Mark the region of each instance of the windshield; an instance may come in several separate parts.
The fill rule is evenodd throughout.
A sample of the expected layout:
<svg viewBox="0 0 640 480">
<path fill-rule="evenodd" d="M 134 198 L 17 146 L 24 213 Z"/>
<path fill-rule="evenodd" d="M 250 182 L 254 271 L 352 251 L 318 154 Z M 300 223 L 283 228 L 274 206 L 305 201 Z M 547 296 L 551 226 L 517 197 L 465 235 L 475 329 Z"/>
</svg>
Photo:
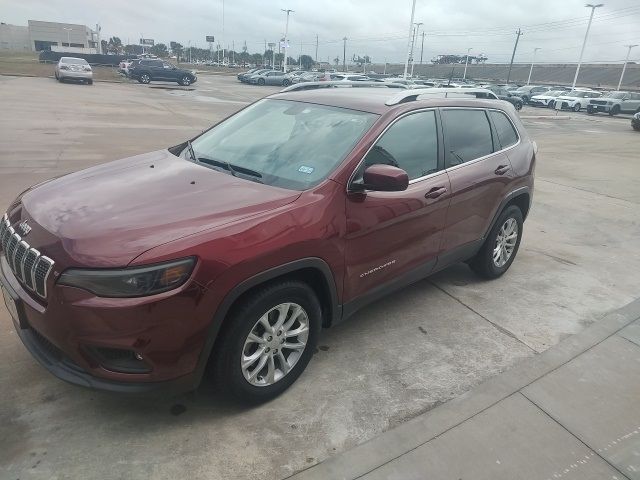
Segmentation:
<svg viewBox="0 0 640 480">
<path fill-rule="evenodd" d="M 608 95 L 607 96 L 607 97 L 617 99 L 622 99 L 626 97 L 627 97 L 628 94 L 624 92 L 616 92 Z"/>
<path fill-rule="evenodd" d="M 282 100 L 267 99 L 256 103 L 216 126 L 193 141 L 192 145 L 195 156 L 203 165 L 266 184 L 296 190 L 303 190 L 313 187 L 325 179 L 342 161 L 377 118 L 375 114 L 334 107 Z M 190 160 L 190 154 L 187 147 L 180 155 Z"/>
<path fill-rule="evenodd" d="M 71 64 L 81 65 L 85 65 L 88 64 L 86 60 L 79 58 L 72 58 L 65 57 L 61 58 L 62 63 Z"/>
<path fill-rule="evenodd" d="M 587 96 L 587 92 L 581 91 L 573 91 L 565 95 L 569 97 L 579 98 L 582 98 Z"/>
</svg>

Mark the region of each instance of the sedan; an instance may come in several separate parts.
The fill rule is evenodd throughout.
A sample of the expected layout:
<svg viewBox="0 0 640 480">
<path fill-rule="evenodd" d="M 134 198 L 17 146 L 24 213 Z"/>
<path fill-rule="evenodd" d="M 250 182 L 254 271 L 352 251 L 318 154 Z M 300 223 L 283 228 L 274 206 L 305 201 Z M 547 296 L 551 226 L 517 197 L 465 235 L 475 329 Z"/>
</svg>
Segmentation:
<svg viewBox="0 0 640 480">
<path fill-rule="evenodd" d="M 92 68 L 85 59 L 72 57 L 61 57 L 56 65 L 54 73 L 56 79 L 60 82 L 67 80 L 76 80 L 90 85 L 93 84 Z"/>
<path fill-rule="evenodd" d="M 287 86 L 291 84 L 291 80 L 287 78 L 286 74 L 280 71 L 268 71 L 256 75 L 252 75 L 249 79 L 249 83 L 257 85 L 268 85 Z"/>
</svg>

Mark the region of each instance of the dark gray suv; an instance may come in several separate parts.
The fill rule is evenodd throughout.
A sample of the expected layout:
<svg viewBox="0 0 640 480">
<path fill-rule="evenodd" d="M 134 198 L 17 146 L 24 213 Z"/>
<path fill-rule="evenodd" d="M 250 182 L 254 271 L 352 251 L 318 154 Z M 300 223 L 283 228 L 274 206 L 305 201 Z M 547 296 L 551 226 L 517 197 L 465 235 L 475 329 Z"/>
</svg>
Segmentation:
<svg viewBox="0 0 640 480">
<path fill-rule="evenodd" d="M 174 65 L 166 61 L 159 59 L 141 59 L 133 62 L 129 69 L 129 77 L 133 78 L 144 84 L 148 84 L 152 81 L 161 81 L 176 82 L 181 85 L 187 86 L 197 81 L 197 77 L 195 72 L 178 68 Z"/>
</svg>

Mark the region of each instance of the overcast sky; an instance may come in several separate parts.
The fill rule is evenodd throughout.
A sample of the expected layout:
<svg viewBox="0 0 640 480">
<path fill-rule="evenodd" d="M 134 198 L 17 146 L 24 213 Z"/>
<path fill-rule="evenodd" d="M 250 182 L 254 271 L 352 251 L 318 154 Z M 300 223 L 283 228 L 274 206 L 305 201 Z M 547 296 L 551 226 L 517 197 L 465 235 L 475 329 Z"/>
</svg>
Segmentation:
<svg viewBox="0 0 640 480">
<path fill-rule="evenodd" d="M 250 53 L 262 53 L 265 41 L 276 41 L 285 30 L 285 14 L 280 9 L 294 9 L 289 22 L 290 54 L 296 57 L 301 52 L 315 56 L 316 34 L 319 39 L 318 57 L 325 61 L 342 55 L 342 37 L 347 37 L 347 58 L 357 55 L 369 55 L 374 62 L 405 62 L 412 0 L 226 0 L 224 7 L 224 43 L 240 51 L 245 40 Z M 417 0 L 415 22 L 423 22 L 420 32 L 425 31 L 424 52 L 425 62 L 438 54 L 464 54 L 470 47 L 472 54 L 485 53 L 490 61 L 508 62 L 519 26 L 523 32 L 514 61 L 530 62 L 534 47 L 540 47 L 536 60 L 544 62 L 576 62 L 579 55 L 590 11 L 580 0 Z M 223 0 L 159 0 L 149 1 L 113 0 L 96 2 L 92 0 L 1 0 L 0 21 L 25 26 L 28 19 L 85 24 L 94 27 L 97 22 L 102 25 L 102 37 L 119 36 L 123 42 L 137 43 L 141 35 L 167 44 L 172 41 L 206 47 L 205 35 L 215 35 L 217 41 L 223 38 Z M 585 61 L 622 61 L 626 54 L 625 44 L 640 44 L 640 0 L 604 0 L 605 6 L 597 9 L 585 53 Z M 640 61 L 640 46 L 632 51 L 631 60 Z M 415 56 L 419 61 L 421 36 L 417 42 Z"/>
</svg>

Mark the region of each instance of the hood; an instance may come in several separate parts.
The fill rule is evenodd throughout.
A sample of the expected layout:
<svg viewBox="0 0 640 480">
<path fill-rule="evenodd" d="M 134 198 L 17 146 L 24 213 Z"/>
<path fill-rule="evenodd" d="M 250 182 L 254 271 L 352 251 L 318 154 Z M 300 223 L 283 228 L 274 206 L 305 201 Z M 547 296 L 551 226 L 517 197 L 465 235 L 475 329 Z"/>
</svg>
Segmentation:
<svg viewBox="0 0 640 480">
<path fill-rule="evenodd" d="M 26 192 L 21 198 L 22 206 L 21 219 L 32 219 L 33 231 L 42 227 L 55 240 L 53 245 L 41 247 L 52 255 L 64 254 L 70 264 L 82 266 L 124 266 L 148 249 L 192 234 L 277 208 L 293 201 L 300 196 L 300 192 L 268 186 L 222 173 L 175 156 L 166 149 L 102 165 L 52 180 Z"/>
</svg>

